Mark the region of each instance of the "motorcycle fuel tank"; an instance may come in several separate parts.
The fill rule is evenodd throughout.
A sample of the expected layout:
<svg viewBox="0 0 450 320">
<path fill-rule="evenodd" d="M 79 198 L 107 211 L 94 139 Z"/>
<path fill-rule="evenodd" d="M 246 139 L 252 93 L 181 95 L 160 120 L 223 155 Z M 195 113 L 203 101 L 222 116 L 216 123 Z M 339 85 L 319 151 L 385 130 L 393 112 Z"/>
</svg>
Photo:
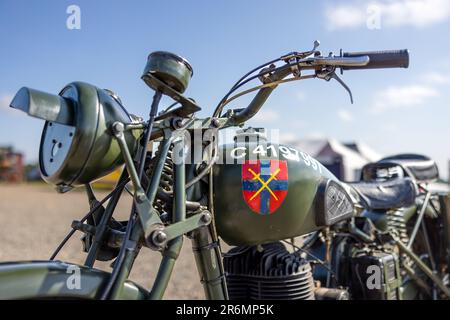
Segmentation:
<svg viewBox="0 0 450 320">
<path fill-rule="evenodd" d="M 255 245 L 303 235 L 352 216 L 354 210 L 352 199 L 343 184 L 319 162 L 306 153 L 288 146 L 268 143 L 250 142 L 234 142 L 220 147 L 219 158 L 222 163 L 214 166 L 214 205 L 217 230 L 220 236 L 230 245 Z"/>
</svg>

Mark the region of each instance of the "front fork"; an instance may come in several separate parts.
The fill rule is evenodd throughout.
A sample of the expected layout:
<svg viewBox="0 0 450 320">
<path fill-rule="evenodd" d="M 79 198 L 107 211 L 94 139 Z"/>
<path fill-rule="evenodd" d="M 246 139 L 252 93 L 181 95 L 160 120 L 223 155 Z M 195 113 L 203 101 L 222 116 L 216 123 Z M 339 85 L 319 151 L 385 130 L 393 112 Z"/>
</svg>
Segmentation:
<svg viewBox="0 0 450 320">
<path fill-rule="evenodd" d="M 212 189 L 212 173 L 210 173 L 208 188 L 209 209 L 211 213 L 212 221 L 207 225 L 191 231 L 188 235 L 192 243 L 192 247 L 199 276 L 204 289 L 206 299 L 211 300 L 228 300 L 228 293 L 226 283 L 225 274 L 222 261 L 222 254 L 219 241 L 215 227 L 214 216 L 214 207 L 212 198 L 213 194 Z M 185 206 L 186 200 L 196 200 L 194 194 L 203 194 L 198 183 L 185 190 L 186 176 L 191 176 L 196 166 L 190 165 L 179 164 L 175 166 L 175 177 L 174 208 L 184 208 L 174 216 L 174 222 L 179 222 L 184 220 L 186 215 Z M 183 245 L 183 237 L 181 236 L 168 243 L 168 248 L 163 251 L 163 258 L 154 284 L 150 294 L 150 299 L 161 299 L 166 289 L 172 273 L 174 265 Z M 188 194 L 185 199 L 185 192 Z"/>
<path fill-rule="evenodd" d="M 179 134 L 170 134 L 162 143 L 162 148 L 151 178 L 148 188 L 145 192 L 141 186 L 140 180 L 124 138 L 123 133 L 126 128 L 122 123 L 115 123 L 112 128 L 125 159 L 126 166 L 135 190 L 133 210 L 123 244 L 118 256 L 111 278 L 102 295 L 104 299 L 117 297 L 128 275 L 139 250 L 137 245 L 144 235 L 148 245 L 162 251 L 163 258 L 152 289 L 149 296 L 150 299 L 162 299 L 172 273 L 175 262 L 180 252 L 183 241 L 183 234 L 190 234 L 200 279 L 204 286 L 206 298 L 211 299 L 228 299 L 220 248 L 214 224 L 212 181 L 212 173 L 209 174 L 208 193 L 208 206 L 212 213 L 198 213 L 186 218 L 186 193 L 188 200 L 195 198 L 192 191 L 199 191 L 199 195 L 204 195 L 198 182 L 186 189 L 186 172 L 193 173 L 196 167 L 184 164 L 184 154 L 174 166 L 174 197 L 172 217 L 172 223 L 168 226 L 163 225 L 157 213 L 152 207 L 159 186 L 159 182 L 170 145 L 174 144 L 180 150 L 184 150 L 184 137 Z M 95 257 L 96 252 L 90 252 L 89 257 Z M 131 223 L 134 216 L 137 221 Z M 160 229 L 155 229 L 158 225 Z"/>
<path fill-rule="evenodd" d="M 206 300 L 229 300 L 228 294 L 220 244 L 215 226 L 215 216 L 213 196 L 213 176 L 212 169 L 208 176 L 209 180 L 208 187 L 208 204 L 212 219 L 211 223 L 190 233 L 191 242 L 197 268 L 201 282 L 203 286 Z M 197 184 L 188 190 L 188 197 L 193 197 L 196 192 L 195 188 L 201 187 Z M 195 170 L 195 166 L 191 166 L 187 171 Z M 201 190 L 198 194 L 202 194 Z"/>
<path fill-rule="evenodd" d="M 199 229 L 193 232 L 192 237 L 192 247 L 194 254 L 197 267 L 202 285 L 204 289 L 206 299 L 211 300 L 228 300 L 228 295 L 221 255 L 219 240 L 214 238 L 213 232 L 214 225 L 210 225 Z"/>
</svg>

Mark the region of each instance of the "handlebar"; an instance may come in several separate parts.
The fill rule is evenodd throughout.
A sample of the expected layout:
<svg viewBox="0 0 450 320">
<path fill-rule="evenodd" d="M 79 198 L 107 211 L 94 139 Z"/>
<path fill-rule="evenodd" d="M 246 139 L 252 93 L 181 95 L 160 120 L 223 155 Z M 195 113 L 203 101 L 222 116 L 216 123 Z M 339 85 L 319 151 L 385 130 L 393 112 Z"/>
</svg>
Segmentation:
<svg viewBox="0 0 450 320">
<path fill-rule="evenodd" d="M 353 58 L 357 57 L 366 56 L 370 59 L 367 65 L 361 66 L 342 66 L 343 70 L 371 69 L 386 68 L 408 68 L 409 64 L 409 54 L 408 50 L 404 49 L 402 50 L 393 50 L 379 51 L 357 52 L 347 52 L 343 54 L 343 58 Z"/>
<path fill-rule="evenodd" d="M 257 94 L 246 108 L 239 112 L 235 114 L 232 118 L 232 124 L 239 124 L 244 122 L 255 116 L 257 112 L 261 109 L 262 106 L 266 101 L 272 92 L 278 86 L 273 86 L 271 87 L 267 87 L 259 90 Z M 289 75 L 292 71 L 290 65 L 285 65 L 277 71 L 271 75 L 272 81 L 280 80 L 284 78 Z"/>
<path fill-rule="evenodd" d="M 299 70 L 311 69 L 316 70 L 316 76 L 321 78 L 319 70 L 327 70 L 330 66 L 332 71 L 325 71 L 336 79 L 351 93 L 347 86 L 334 73 L 334 68 L 340 68 L 344 70 L 373 69 L 384 68 L 408 68 L 409 64 L 409 53 L 407 49 L 401 50 L 372 51 L 362 52 L 348 52 L 344 53 L 339 56 L 332 56 L 324 57 L 319 55 L 313 55 L 314 51 L 312 51 L 310 56 L 299 60 L 295 63 L 289 63 L 279 68 L 273 73 L 270 76 L 271 81 L 274 82 L 282 79 L 289 75 L 292 71 L 293 66 L 297 66 Z M 235 125 L 243 123 L 253 117 L 261 108 L 277 85 L 260 89 L 256 95 L 247 107 L 233 115 L 230 119 L 229 125 Z M 321 77 L 329 81 L 330 77 Z"/>
<path fill-rule="evenodd" d="M 352 57 L 319 57 L 311 58 L 309 62 L 313 66 L 329 66 L 344 67 L 342 66 L 360 68 L 365 66 L 369 64 L 370 58 L 366 55 L 359 55 Z"/>
</svg>

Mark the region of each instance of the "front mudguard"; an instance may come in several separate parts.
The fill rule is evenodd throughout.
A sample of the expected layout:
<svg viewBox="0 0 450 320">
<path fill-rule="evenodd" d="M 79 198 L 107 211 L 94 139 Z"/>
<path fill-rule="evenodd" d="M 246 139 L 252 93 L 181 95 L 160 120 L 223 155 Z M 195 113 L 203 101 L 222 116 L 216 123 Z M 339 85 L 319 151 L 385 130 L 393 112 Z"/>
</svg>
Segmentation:
<svg viewBox="0 0 450 320">
<path fill-rule="evenodd" d="M 107 282 L 110 274 L 101 270 L 93 269 L 84 266 L 58 261 L 25 261 L 23 262 L 12 262 L 0 263 L 0 299 L 46 299 L 50 298 L 63 299 L 94 299 L 98 298 Z M 148 298 L 148 292 L 142 288 L 130 281 L 126 281 L 118 299 L 139 300 Z"/>
</svg>

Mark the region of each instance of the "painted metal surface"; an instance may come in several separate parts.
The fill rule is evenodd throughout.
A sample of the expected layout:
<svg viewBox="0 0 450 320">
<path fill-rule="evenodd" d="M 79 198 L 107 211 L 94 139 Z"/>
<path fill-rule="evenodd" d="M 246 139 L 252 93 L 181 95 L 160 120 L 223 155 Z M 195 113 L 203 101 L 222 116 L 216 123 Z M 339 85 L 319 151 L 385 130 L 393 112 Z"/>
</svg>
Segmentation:
<svg viewBox="0 0 450 320">
<path fill-rule="evenodd" d="M 16 262 L 0 263 L 0 299 L 35 299 L 56 298 L 54 297 L 69 299 L 96 299 L 106 281 L 108 280 L 109 274 L 103 271 L 82 266 L 58 261 L 25 261 L 23 262 Z M 126 281 L 121 291 L 121 295 L 117 299 L 145 299 L 147 296 L 147 291 L 130 281 Z M 80 281 L 79 285 L 71 285 L 71 276 L 76 275 L 78 269 L 80 273 Z"/>
<path fill-rule="evenodd" d="M 61 191 L 88 183 L 104 176 L 113 171 L 119 166 L 123 164 L 123 159 L 117 142 L 110 133 L 110 126 L 116 121 L 127 123 L 132 122 L 130 116 L 120 104 L 106 91 L 86 83 L 74 82 L 65 87 L 60 95 L 73 102 L 74 109 L 74 126 L 67 126 L 47 120 L 43 131 L 40 150 L 40 167 L 43 179 L 47 182 L 58 186 Z M 135 130 L 124 135 L 130 150 L 134 152 L 137 147 L 137 140 L 141 131 Z"/>
<path fill-rule="evenodd" d="M 326 168 L 307 154 L 298 150 L 286 146 L 271 144 L 267 146 L 266 155 L 262 152 L 258 154 L 258 160 L 263 162 L 280 160 L 287 164 L 288 180 L 288 187 L 284 200 L 269 214 L 263 214 L 252 209 L 245 197 L 247 176 L 242 177 L 242 171 L 247 165 L 244 158 L 259 148 L 257 143 L 237 143 L 222 146 L 219 157 L 226 160 L 224 164 L 217 164 L 214 169 L 214 198 L 217 230 L 219 234 L 230 245 L 257 244 L 298 236 L 318 229 L 322 226 L 316 224 L 316 214 L 315 204 L 317 191 L 321 182 L 329 180 L 338 181 Z M 266 184 L 270 189 L 270 181 L 277 169 L 262 175 L 263 182 L 257 180 L 260 188 Z M 281 202 L 276 200 L 267 188 L 261 191 L 273 198 L 268 200 L 269 212 L 270 210 L 270 201 Z M 256 176 L 261 177 L 255 172 Z"/>
<path fill-rule="evenodd" d="M 284 200 L 288 191 L 288 172 L 287 165 L 285 160 L 258 160 L 254 161 L 245 161 L 242 165 L 242 191 L 245 201 L 254 212 L 260 214 L 272 214 L 277 210 Z"/>
<path fill-rule="evenodd" d="M 153 137 L 152 127 L 157 108 L 153 106 L 144 139 L 139 131 L 126 131 L 125 127 L 133 120 L 114 95 L 85 83 L 75 82 L 66 87 L 59 96 L 23 90 L 16 106 L 32 115 L 46 120 L 41 147 L 41 169 L 47 182 L 58 185 L 62 190 L 91 182 L 117 168 L 125 159 L 126 167 L 121 180 L 130 175 L 135 191 L 135 200 L 124 237 L 124 241 L 111 274 L 90 268 L 96 259 L 98 250 L 102 243 L 104 233 L 120 196 L 111 199 L 104 213 L 84 267 L 61 262 L 32 262 L 0 264 L 0 298 L 82 298 L 123 299 L 162 298 L 182 245 L 183 235 L 188 233 L 192 240 L 197 266 L 208 299 L 222 299 L 228 297 L 217 234 L 231 245 L 254 245 L 299 236 L 338 222 L 342 211 L 352 214 L 354 209 L 347 189 L 320 163 L 304 152 L 283 145 L 240 142 L 222 147 L 219 157 L 226 160 L 225 164 L 217 164 L 209 178 L 210 190 L 201 190 L 198 200 L 208 204 L 212 214 L 210 218 L 216 222 L 200 228 L 200 217 L 186 211 L 186 190 L 195 179 L 186 182 L 184 164 L 176 165 L 171 226 L 164 226 L 152 205 L 157 194 L 168 149 L 173 142 L 167 137 L 175 126 L 160 127 L 164 137 L 160 158 L 152 169 L 152 175 L 145 192 L 141 182 L 148 138 Z M 268 70 L 260 90 L 247 108 L 228 115 L 225 125 L 219 119 L 224 105 L 220 105 L 211 122 L 215 128 L 237 125 L 253 117 L 283 78 L 289 74 L 300 77 L 299 69 L 315 69 L 315 76 L 326 80 L 335 79 L 350 92 L 348 88 L 335 73 L 335 67 L 366 68 L 399 66 L 408 56 L 398 52 L 368 53 L 352 54 L 352 59 L 333 56 L 321 57 L 316 42 L 313 50 L 303 53 L 291 53 L 289 59 L 282 59 L 288 64 L 276 70 Z M 165 52 L 156 52 L 150 55 L 142 78 L 152 88 L 175 99 L 182 107 L 163 114 L 159 120 L 176 116 L 186 118 L 200 109 L 194 102 L 182 96 L 192 75 L 192 68 L 184 58 Z M 145 237 L 149 245 L 150 232 L 156 227 L 168 239 L 172 240 L 157 248 L 163 253 L 163 259 L 151 294 L 126 280 Z M 66 284 L 71 276 L 70 269 L 77 269 L 81 274 L 80 288 L 72 288 Z M 415 213 L 415 208 L 398 209 L 402 221 L 407 221 Z M 385 217 L 368 214 L 379 228 L 388 223 Z M 134 159 L 138 138 L 141 142 L 141 157 L 135 166 Z M 425 266 L 421 269 L 433 279 L 433 271 Z M 197 178 L 202 186 L 206 177 L 198 174 Z M 414 260 L 420 258 L 404 250 Z"/>
<path fill-rule="evenodd" d="M 366 210 L 362 212 L 362 216 L 369 218 L 379 230 L 384 231 L 388 231 L 389 219 L 392 219 L 386 211 L 372 211 Z M 415 205 L 407 208 L 401 208 L 394 210 L 398 218 L 396 219 L 401 219 L 401 223 L 406 223 L 415 215 L 417 211 L 417 207 Z"/>
<path fill-rule="evenodd" d="M 150 87 L 154 87 L 154 85 L 147 76 L 151 74 L 179 93 L 183 93 L 186 89 L 193 74 L 193 69 L 187 60 L 177 55 L 163 51 L 157 51 L 150 54 L 148 57 L 147 63 L 144 70 L 143 78 Z"/>
</svg>

